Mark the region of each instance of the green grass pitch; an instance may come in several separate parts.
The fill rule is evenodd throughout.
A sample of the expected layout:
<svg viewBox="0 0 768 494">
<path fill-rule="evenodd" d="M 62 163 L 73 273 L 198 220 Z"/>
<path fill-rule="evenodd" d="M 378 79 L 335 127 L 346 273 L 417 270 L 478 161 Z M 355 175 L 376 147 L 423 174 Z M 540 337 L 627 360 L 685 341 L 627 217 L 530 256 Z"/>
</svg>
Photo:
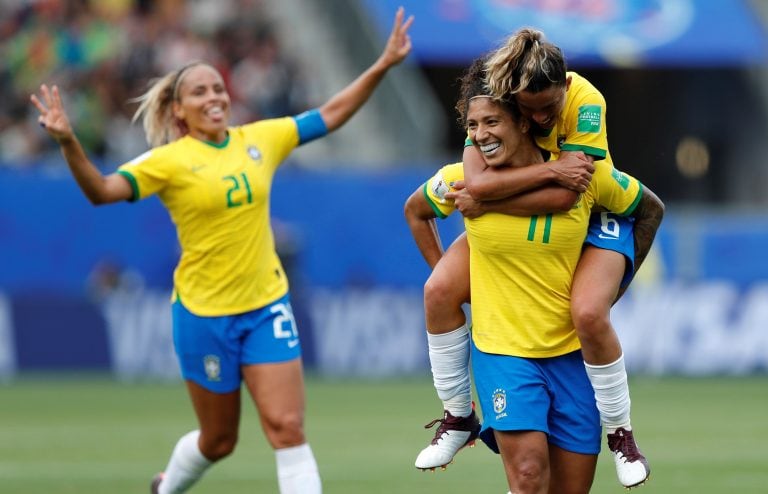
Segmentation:
<svg viewBox="0 0 768 494">
<path fill-rule="evenodd" d="M 194 427 L 194 419 L 183 384 L 122 384 L 103 377 L 49 379 L 25 378 L 0 386 L 0 492 L 10 494 L 123 494 L 148 492 L 149 479 L 163 467 L 177 438 Z M 481 444 L 461 452 L 446 471 L 421 473 L 412 466 L 416 454 L 429 440 L 434 429 L 424 430 L 422 425 L 440 414 L 439 405 L 427 378 L 396 380 L 331 380 L 308 377 L 307 432 L 321 469 L 325 492 L 333 494 L 362 493 L 506 493 L 500 460 Z M 651 462 L 652 479 L 635 493 L 768 493 L 768 376 L 745 378 L 690 379 L 637 377 L 632 379 L 633 421 L 639 443 Z M 245 401 L 240 442 L 234 454 L 211 469 L 192 492 L 200 494 L 277 492 L 274 458 L 262 436 L 254 409 Z M 593 493 L 624 492 L 615 479 L 612 462 L 603 447 Z"/>
</svg>

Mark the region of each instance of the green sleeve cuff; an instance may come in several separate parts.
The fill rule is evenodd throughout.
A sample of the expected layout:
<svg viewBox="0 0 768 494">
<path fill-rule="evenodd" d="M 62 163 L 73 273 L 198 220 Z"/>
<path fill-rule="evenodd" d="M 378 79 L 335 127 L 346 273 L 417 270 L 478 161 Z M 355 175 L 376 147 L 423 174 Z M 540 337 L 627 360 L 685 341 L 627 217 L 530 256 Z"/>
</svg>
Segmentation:
<svg viewBox="0 0 768 494">
<path fill-rule="evenodd" d="M 640 201 L 643 195 L 643 187 L 642 183 L 638 181 L 639 187 L 638 193 L 635 199 L 632 203 L 621 215 L 624 216 L 628 216 L 632 214 L 636 208 Z"/>
<path fill-rule="evenodd" d="M 607 150 L 601 149 L 599 148 L 581 145 L 569 144 L 562 144 L 561 151 L 569 151 L 573 152 L 577 151 L 581 151 L 587 155 L 593 156 L 598 159 L 605 159 L 607 155 Z"/>
<path fill-rule="evenodd" d="M 130 172 L 123 170 L 118 170 L 117 173 L 127 179 L 133 191 L 133 195 L 129 200 L 129 202 L 133 202 L 137 201 L 140 197 L 138 184 L 134 176 Z"/>
<path fill-rule="evenodd" d="M 428 203 L 438 218 L 443 219 L 447 217 L 440 209 L 432 200 L 428 193 L 427 187 L 429 182 L 425 182 L 422 189 L 425 197 Z"/>
</svg>

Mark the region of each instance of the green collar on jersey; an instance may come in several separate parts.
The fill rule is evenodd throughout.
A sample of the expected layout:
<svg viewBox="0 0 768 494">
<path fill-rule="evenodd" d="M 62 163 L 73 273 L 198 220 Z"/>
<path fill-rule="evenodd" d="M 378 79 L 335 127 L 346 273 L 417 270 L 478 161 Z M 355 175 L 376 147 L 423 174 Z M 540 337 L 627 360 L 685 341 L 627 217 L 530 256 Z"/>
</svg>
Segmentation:
<svg viewBox="0 0 768 494">
<path fill-rule="evenodd" d="M 225 148 L 228 144 L 230 140 L 230 136 L 228 131 L 225 140 L 221 143 L 217 143 L 210 141 L 202 141 L 205 143 L 213 147 L 221 149 Z"/>
</svg>

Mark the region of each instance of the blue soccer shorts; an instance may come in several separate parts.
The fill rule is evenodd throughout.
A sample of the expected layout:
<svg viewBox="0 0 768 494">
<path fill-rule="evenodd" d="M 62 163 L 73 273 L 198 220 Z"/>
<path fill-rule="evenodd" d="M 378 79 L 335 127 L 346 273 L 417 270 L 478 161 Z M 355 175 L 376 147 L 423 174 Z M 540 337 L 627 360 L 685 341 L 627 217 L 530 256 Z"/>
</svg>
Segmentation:
<svg viewBox="0 0 768 494">
<path fill-rule="evenodd" d="M 214 317 L 203 317 L 192 314 L 177 298 L 172 307 L 174 344 L 184 379 L 192 381 L 213 392 L 226 393 L 239 389 L 242 381 L 241 366 L 245 365 L 284 362 L 301 357 L 301 346 L 288 294 L 262 308 L 238 315 Z"/>
<path fill-rule="evenodd" d="M 584 243 L 598 248 L 615 251 L 623 255 L 626 261 L 626 267 L 624 276 L 621 282 L 621 288 L 626 287 L 631 281 L 634 275 L 634 260 L 635 254 L 633 228 L 634 217 L 623 217 L 612 213 L 602 212 L 591 215 L 586 239 Z"/>
<path fill-rule="evenodd" d="M 565 355 L 551 358 L 526 358 L 486 353 L 478 350 L 473 342 L 471 358 L 475 382 L 483 417 L 483 424 L 480 437 L 495 453 L 499 452 L 493 431 L 540 431 L 547 434 L 549 443 L 568 451 L 583 454 L 599 454 L 601 445 L 601 424 L 592 386 L 588 379 L 580 350 Z"/>
</svg>

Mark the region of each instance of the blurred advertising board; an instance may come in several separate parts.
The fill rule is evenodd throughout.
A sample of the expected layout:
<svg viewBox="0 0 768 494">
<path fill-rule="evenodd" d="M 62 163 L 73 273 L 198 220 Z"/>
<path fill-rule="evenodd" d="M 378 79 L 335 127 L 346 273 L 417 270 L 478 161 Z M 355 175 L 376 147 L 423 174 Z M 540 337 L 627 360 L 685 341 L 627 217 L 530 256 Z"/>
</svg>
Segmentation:
<svg viewBox="0 0 768 494">
<path fill-rule="evenodd" d="M 170 317 L 170 286 L 177 248 L 173 226 L 159 202 L 153 200 L 93 209 L 67 177 L 32 173 L 0 175 L 0 380 L 25 371 L 91 370 L 112 372 L 121 379 L 177 379 L 179 370 L 173 353 Z M 401 172 L 311 172 L 288 168 L 276 176 L 272 201 L 277 245 L 292 284 L 292 302 L 308 367 L 330 375 L 387 376 L 429 372 L 421 291 L 429 272 L 411 237 L 403 216 L 403 202 L 434 170 L 413 167 Z M 761 211 L 688 210 L 670 205 L 655 245 L 626 296 L 615 306 L 612 316 L 633 372 L 692 374 L 742 374 L 768 371 L 768 264 L 763 261 L 768 238 L 768 215 Z M 438 222 L 446 245 L 463 229 L 458 217 Z M 32 194 L 46 201 L 24 201 Z"/>
</svg>

